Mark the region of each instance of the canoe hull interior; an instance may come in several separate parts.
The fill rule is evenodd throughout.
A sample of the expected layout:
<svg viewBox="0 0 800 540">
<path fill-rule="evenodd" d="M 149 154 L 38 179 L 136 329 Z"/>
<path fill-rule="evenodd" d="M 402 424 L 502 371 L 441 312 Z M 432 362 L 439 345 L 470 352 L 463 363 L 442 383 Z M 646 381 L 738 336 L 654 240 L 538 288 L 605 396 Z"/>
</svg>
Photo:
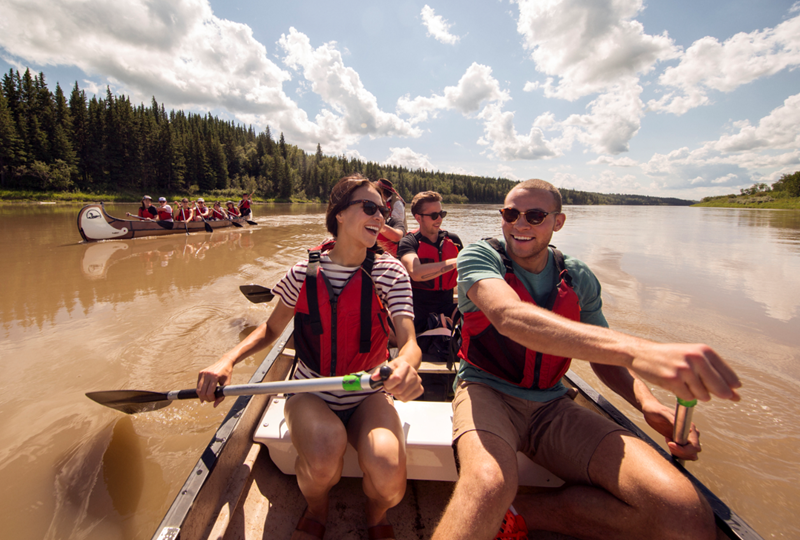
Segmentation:
<svg viewBox="0 0 800 540">
<path fill-rule="evenodd" d="M 179 531 L 181 540 L 213 538 L 237 539 L 286 538 L 290 536 L 306 505 L 294 475 L 283 474 L 263 445 L 253 442 L 253 436 L 274 397 L 262 395 L 250 398 L 240 397 L 193 470 L 152 539 L 165 539 Z M 387 514 L 398 538 L 430 538 L 452 493 L 454 482 L 409 479 L 404 499 Z M 330 493 L 331 500 L 326 538 L 365 538 L 364 513 L 365 500 L 360 479 L 343 477 Z M 619 423 L 650 444 L 667 459 L 665 452 L 635 425 L 574 373 L 569 371 L 564 382 L 578 390 L 576 402 Z M 758 540 L 762 538 L 709 490 L 681 467 L 676 465 L 705 495 L 715 513 L 719 538 Z M 295 352 L 290 350 L 293 325 L 291 321 L 250 382 L 280 380 L 288 375 Z M 538 530 L 532 537 L 547 540 L 567 540 L 572 537 Z M 520 492 L 548 492 L 552 487 L 523 487 Z"/>
<path fill-rule="evenodd" d="M 77 223 L 78 229 L 83 239 L 87 242 L 116 239 L 128 239 L 138 237 L 205 232 L 206 223 L 216 230 L 233 226 L 232 220 L 180 222 L 142 221 L 137 219 L 129 220 L 118 219 L 107 214 L 102 204 L 85 205 L 78 214 Z M 245 219 L 240 218 L 233 221 L 242 225 L 246 223 Z"/>
</svg>

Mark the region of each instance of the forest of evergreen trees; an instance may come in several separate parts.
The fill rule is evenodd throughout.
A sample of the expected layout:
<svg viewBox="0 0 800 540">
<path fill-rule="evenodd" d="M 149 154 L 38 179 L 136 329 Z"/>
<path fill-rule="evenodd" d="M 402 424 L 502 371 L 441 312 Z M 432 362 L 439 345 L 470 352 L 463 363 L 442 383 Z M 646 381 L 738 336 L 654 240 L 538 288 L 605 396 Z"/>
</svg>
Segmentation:
<svg viewBox="0 0 800 540">
<path fill-rule="evenodd" d="M 88 97 L 76 82 L 68 97 L 57 82 L 54 94 L 48 89 L 44 75 L 11 70 L 3 76 L 0 98 L 0 189 L 43 191 L 80 191 L 86 193 L 120 193 L 166 195 L 205 193 L 230 190 L 255 192 L 258 198 L 279 200 L 300 199 L 326 201 L 332 185 L 347 173 L 359 172 L 372 179 L 384 177 L 393 181 L 401 194 L 408 202 L 418 191 L 435 190 L 442 194 L 446 202 L 500 203 L 514 183 L 509 179 L 481 177 L 385 165 L 343 156 L 325 156 L 318 144 L 316 154 L 309 154 L 285 141 L 282 132 L 276 141 L 268 128 L 262 132 L 213 117 L 173 110 L 169 112 L 153 98 L 150 106 L 133 105 L 125 95 L 114 96 L 108 88 L 105 98 Z M 565 189 L 563 193 L 565 204 L 690 204 L 686 201 L 641 196 L 610 195 Z"/>
</svg>

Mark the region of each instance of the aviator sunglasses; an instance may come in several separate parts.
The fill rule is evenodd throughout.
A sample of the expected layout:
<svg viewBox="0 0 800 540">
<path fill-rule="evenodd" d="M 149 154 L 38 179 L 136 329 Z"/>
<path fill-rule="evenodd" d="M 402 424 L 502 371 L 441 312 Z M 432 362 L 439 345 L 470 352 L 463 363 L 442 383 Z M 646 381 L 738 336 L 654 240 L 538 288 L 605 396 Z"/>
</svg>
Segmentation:
<svg viewBox="0 0 800 540">
<path fill-rule="evenodd" d="M 417 215 L 425 216 L 429 216 L 432 220 L 438 220 L 440 215 L 442 217 L 440 218 L 445 218 L 447 214 L 447 211 L 442 211 L 438 212 L 434 212 L 427 214 L 421 213 Z"/>
<path fill-rule="evenodd" d="M 548 215 L 552 214 L 556 215 L 560 212 L 547 212 L 538 209 L 534 209 L 523 212 L 513 208 L 504 208 L 499 210 L 504 220 L 509 223 L 513 224 L 518 220 L 521 214 L 524 214 L 527 223 L 531 225 L 540 225 Z"/>
<path fill-rule="evenodd" d="M 384 219 L 388 218 L 390 211 L 388 207 L 384 206 L 380 206 L 374 202 L 370 200 L 353 200 L 348 203 L 347 207 L 357 204 L 361 203 L 363 212 L 369 216 L 374 215 L 379 210 Z"/>
</svg>

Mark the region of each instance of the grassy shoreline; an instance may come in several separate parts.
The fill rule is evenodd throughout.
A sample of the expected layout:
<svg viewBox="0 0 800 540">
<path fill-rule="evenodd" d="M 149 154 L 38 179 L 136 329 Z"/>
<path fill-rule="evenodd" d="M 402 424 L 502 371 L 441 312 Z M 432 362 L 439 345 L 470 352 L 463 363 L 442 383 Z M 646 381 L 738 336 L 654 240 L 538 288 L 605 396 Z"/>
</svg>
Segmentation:
<svg viewBox="0 0 800 540">
<path fill-rule="evenodd" d="M 722 197 L 692 205 L 692 207 L 709 207 L 732 208 L 749 208 L 772 209 L 800 209 L 800 197 L 773 198 L 768 196 L 738 196 L 734 197 Z"/>
</svg>

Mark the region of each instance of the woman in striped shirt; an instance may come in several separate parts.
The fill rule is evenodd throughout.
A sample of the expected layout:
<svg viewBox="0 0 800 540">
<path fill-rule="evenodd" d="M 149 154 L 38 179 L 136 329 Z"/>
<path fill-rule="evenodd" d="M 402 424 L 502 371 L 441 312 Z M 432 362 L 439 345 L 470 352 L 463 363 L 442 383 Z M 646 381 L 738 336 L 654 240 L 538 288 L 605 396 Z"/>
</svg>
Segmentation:
<svg viewBox="0 0 800 540">
<path fill-rule="evenodd" d="M 353 283 L 371 280 L 372 307 L 379 307 L 373 320 L 371 348 L 365 367 L 376 368 L 385 358 L 386 328 L 380 328 L 387 307 L 394 326 L 400 354 L 389 363 L 394 373 L 384 382 L 384 389 L 402 401 L 412 400 L 423 392 L 416 370 L 422 355 L 416 343 L 413 322 L 413 305 L 409 276 L 401 263 L 387 253 L 373 256 L 370 252 L 385 221 L 382 199 L 373 183 L 358 174 L 343 179 L 333 188 L 326 215 L 326 227 L 336 240 L 334 244 L 323 244 L 319 259 L 308 272 L 309 261 L 301 261 L 291 268 L 274 289 L 281 300 L 266 323 L 262 324 L 241 343 L 199 374 L 197 391 L 203 401 L 214 401 L 214 387 L 230 383 L 233 365 L 270 344 L 281 334 L 291 318 L 295 316 L 295 339 L 299 357 L 294 378 L 311 378 L 330 375 L 338 362 L 346 365 L 352 358 L 339 358 L 327 348 L 335 321 L 361 311 L 363 302 L 336 302 L 339 296 L 352 294 Z M 385 513 L 402 500 L 406 485 L 406 460 L 403 430 L 389 395 L 383 392 L 298 394 L 287 400 L 285 411 L 288 427 L 299 456 L 296 468 L 298 484 L 308 504 L 292 539 L 322 538 L 328 515 L 328 493 L 340 478 L 346 446 L 350 442 L 359 453 L 359 462 L 364 473 L 363 487 L 367 497 L 366 518 L 370 538 L 394 538 Z M 316 277 L 320 313 L 332 311 L 333 316 L 322 317 L 323 334 L 314 341 L 308 322 L 310 286 L 305 284 L 307 272 Z M 336 337 L 354 336 L 358 351 L 358 334 L 347 328 L 337 328 Z M 323 359 L 312 355 L 326 349 Z M 298 339 L 311 346 L 298 345 Z M 365 355 L 353 355 L 364 361 Z"/>
</svg>

